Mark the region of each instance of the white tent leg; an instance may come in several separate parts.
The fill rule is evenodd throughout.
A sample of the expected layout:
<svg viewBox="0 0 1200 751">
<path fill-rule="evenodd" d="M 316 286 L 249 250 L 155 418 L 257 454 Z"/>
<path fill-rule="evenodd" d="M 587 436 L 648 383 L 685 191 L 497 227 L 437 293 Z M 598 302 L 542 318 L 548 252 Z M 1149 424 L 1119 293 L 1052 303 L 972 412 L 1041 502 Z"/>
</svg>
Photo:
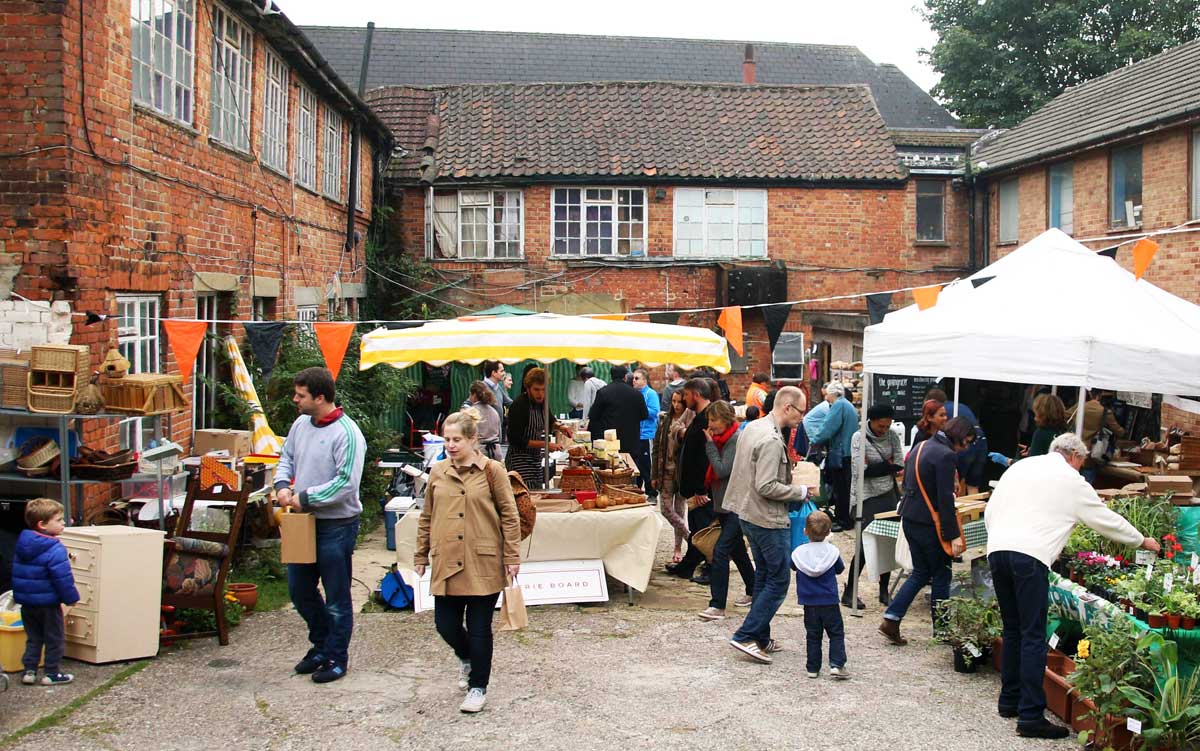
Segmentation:
<svg viewBox="0 0 1200 751">
<path fill-rule="evenodd" d="M 952 417 L 958 417 L 960 396 L 960 378 L 956 376 L 954 380 L 954 395 L 953 412 Z"/>
<path fill-rule="evenodd" d="M 852 512 L 855 520 L 854 533 L 855 546 L 853 562 L 848 583 L 850 594 L 850 615 L 854 617 L 863 617 L 863 612 L 857 607 L 859 574 L 865 566 L 864 556 L 860 556 L 862 529 L 862 492 L 865 476 L 865 461 L 856 469 L 852 460 L 852 470 L 858 474 L 856 486 L 861 490 L 854 502 Z M 862 408 L 859 427 L 863 437 L 864 451 L 868 427 L 867 422 L 867 414 L 871 401 L 871 374 L 864 371 L 863 380 Z M 797 429 L 803 429 L 802 425 Z"/>
<path fill-rule="evenodd" d="M 1075 429 L 1076 435 L 1082 438 L 1084 421 L 1084 409 L 1086 401 L 1086 388 L 1081 386 L 1079 392 L 1078 401 L 1076 407 L 1076 421 Z"/>
</svg>

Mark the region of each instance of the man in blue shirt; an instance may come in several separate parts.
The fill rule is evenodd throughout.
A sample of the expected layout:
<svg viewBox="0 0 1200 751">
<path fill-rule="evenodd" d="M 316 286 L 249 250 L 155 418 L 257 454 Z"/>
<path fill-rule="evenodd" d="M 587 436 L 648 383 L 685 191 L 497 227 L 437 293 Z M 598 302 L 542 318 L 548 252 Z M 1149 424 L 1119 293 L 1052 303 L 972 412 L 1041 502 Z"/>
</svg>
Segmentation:
<svg viewBox="0 0 1200 751">
<path fill-rule="evenodd" d="M 650 387 L 648 372 L 643 368 L 639 368 L 634 372 L 633 387 L 641 393 L 645 401 L 648 416 L 640 422 L 640 442 L 633 454 L 639 470 L 643 487 L 646 491 L 651 501 L 658 495 L 647 480 L 651 475 L 650 449 L 651 441 L 655 437 L 660 406 L 659 395 Z"/>
<path fill-rule="evenodd" d="M 833 497 L 835 516 L 835 532 L 853 528 L 850 499 L 850 488 L 851 440 L 859 425 L 857 409 L 844 397 L 844 386 L 836 381 L 828 384 L 825 389 L 825 399 L 829 406 L 829 411 L 821 428 L 812 439 L 813 445 L 823 445 L 827 447 L 826 468 Z"/>
</svg>

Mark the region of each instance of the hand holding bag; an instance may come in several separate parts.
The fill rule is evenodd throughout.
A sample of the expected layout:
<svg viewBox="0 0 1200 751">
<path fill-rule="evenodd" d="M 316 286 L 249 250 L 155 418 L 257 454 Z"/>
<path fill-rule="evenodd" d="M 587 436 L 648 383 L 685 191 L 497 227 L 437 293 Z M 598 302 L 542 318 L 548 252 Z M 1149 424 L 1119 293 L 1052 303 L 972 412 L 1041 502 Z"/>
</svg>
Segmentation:
<svg viewBox="0 0 1200 751">
<path fill-rule="evenodd" d="M 522 590 L 514 577 L 502 591 L 501 614 L 501 620 L 500 631 L 507 631 L 520 630 L 526 628 L 528 624 L 527 614 Z"/>
<path fill-rule="evenodd" d="M 698 551 L 702 553 L 707 561 L 711 564 L 716 546 L 721 534 L 721 524 L 718 518 L 708 526 L 694 533 L 691 539 L 691 543 Z"/>
</svg>

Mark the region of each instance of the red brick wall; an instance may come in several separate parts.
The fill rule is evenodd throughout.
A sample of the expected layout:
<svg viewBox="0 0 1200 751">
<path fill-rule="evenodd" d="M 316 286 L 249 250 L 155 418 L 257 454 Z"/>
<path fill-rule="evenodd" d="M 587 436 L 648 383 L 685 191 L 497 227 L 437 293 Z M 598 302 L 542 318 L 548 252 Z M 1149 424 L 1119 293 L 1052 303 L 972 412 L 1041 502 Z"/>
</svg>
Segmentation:
<svg viewBox="0 0 1200 751">
<path fill-rule="evenodd" d="M 1149 232 L 1175 227 L 1189 220 L 1190 182 L 1190 127 L 1179 127 L 1152 134 L 1142 139 L 1143 199 L 1142 231 Z M 1109 148 L 1086 151 L 1073 159 L 1073 236 L 1092 249 L 1106 248 L 1127 240 L 1130 232 L 1109 226 Z M 1159 249 L 1145 279 L 1190 302 L 1200 303 L 1200 230 L 1155 237 Z M 991 186 L 991 236 L 993 261 L 1048 228 L 1047 195 L 1048 167 L 1039 165 L 1018 170 L 1019 244 L 998 245 L 998 206 L 995 180 Z M 1163 407 L 1163 425 L 1180 425 L 1194 432 L 1200 432 L 1200 417 Z M 1118 250 L 1117 261 L 1132 271 L 1131 243 Z"/>
</svg>

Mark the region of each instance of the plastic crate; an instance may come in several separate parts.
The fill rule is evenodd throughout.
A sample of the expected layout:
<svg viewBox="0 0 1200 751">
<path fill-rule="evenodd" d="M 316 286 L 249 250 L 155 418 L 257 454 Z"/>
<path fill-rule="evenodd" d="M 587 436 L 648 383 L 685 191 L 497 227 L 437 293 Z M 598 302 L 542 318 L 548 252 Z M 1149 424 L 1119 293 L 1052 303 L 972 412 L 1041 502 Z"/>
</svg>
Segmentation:
<svg viewBox="0 0 1200 751">
<path fill-rule="evenodd" d="M 19 612 L 7 611 L 0 613 L 0 672 L 17 672 L 23 670 L 22 659 L 26 645 L 26 635 L 21 621 Z"/>
</svg>

